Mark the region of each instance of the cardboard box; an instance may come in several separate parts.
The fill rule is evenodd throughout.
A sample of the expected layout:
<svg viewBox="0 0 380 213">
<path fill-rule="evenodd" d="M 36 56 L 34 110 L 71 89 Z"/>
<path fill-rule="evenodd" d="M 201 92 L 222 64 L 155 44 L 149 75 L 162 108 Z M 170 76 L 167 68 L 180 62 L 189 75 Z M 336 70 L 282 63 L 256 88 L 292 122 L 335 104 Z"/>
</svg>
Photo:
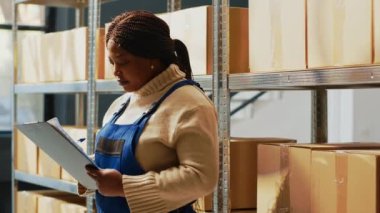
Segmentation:
<svg viewBox="0 0 380 213">
<path fill-rule="evenodd" d="M 62 81 L 83 81 L 88 79 L 88 38 L 88 27 L 80 27 L 82 28 L 77 28 L 67 31 L 63 31 L 62 34 L 64 35 L 61 42 L 64 44 L 62 49 L 63 55 L 62 59 L 65 69 L 62 73 Z M 104 28 L 100 28 L 95 31 L 96 33 L 95 50 L 97 55 L 95 61 L 96 65 L 95 70 L 95 79 L 104 79 L 104 38 Z"/>
<path fill-rule="evenodd" d="M 62 211 L 62 205 L 63 205 L 65 209 L 65 204 L 70 203 L 85 206 L 85 198 L 70 194 L 53 190 L 46 190 L 42 191 L 38 191 L 34 192 L 38 195 L 37 199 L 38 205 L 38 213 L 68 213 L 68 211 Z"/>
<path fill-rule="evenodd" d="M 48 155 L 41 149 L 38 149 L 38 175 L 45 177 L 55 178 L 56 179 L 60 179 L 61 177 L 61 166 Z"/>
<path fill-rule="evenodd" d="M 59 213 L 68 213 L 75 212 L 79 213 L 86 212 L 86 206 L 85 208 L 86 201 L 84 197 L 79 197 L 79 196 L 62 192 L 53 190 L 37 190 L 33 191 L 18 191 L 16 197 L 17 195 L 16 206 L 17 204 L 16 213 L 52 213 L 52 212 Z"/>
<path fill-rule="evenodd" d="M 275 147 L 275 145 L 259 145 L 259 169 L 262 164 L 269 166 L 267 173 L 260 170 L 258 170 L 258 212 L 277 211 L 305 212 L 309 212 L 311 208 L 311 179 L 312 151 L 319 150 L 338 150 L 342 149 L 346 150 L 353 149 L 380 149 L 380 143 L 343 143 L 339 144 L 293 144 L 289 146 Z M 273 157 L 279 155 L 283 157 Z"/>
<path fill-rule="evenodd" d="M 79 139 L 86 138 L 87 136 L 87 129 L 84 127 L 67 126 L 63 126 L 64 130 L 69 134 L 74 141 L 78 141 Z M 64 169 L 61 166 L 61 179 L 64 180 L 72 182 L 77 182 L 77 180 L 70 174 Z M 87 147 L 87 141 L 82 141 L 84 142 L 79 142 L 77 143 L 86 153 Z"/>
<path fill-rule="evenodd" d="M 351 151 L 339 151 L 333 152 L 313 151 L 312 156 L 312 187 L 311 212 L 324 212 L 328 213 L 339 212 L 378 212 L 380 209 L 377 203 L 379 199 L 378 191 L 379 167 L 380 151 L 368 150 L 365 151 L 353 150 Z"/>
<path fill-rule="evenodd" d="M 251 72 L 259 72 L 302 70 L 306 69 L 306 21 L 305 0 L 249 0 L 249 66 Z"/>
<path fill-rule="evenodd" d="M 194 75 L 212 74 L 213 60 L 213 7 L 211 6 L 201 6 L 158 15 L 161 18 L 169 25 L 172 38 L 181 40 L 186 46 L 188 50 L 192 69 Z M 248 10 L 245 8 L 230 8 L 230 27 L 229 44 L 230 50 L 229 63 L 230 73 L 244 73 L 249 72 L 248 55 Z"/>
<path fill-rule="evenodd" d="M 245 210 L 231 210 L 232 213 L 256 213 L 256 209 L 247 209 Z M 206 213 L 213 212 L 211 211 L 195 210 L 196 213 Z"/>
<path fill-rule="evenodd" d="M 374 38 L 374 63 L 380 64 L 380 0 L 374 0 L 373 4 L 374 18 L 374 30 L 373 34 Z"/>
<path fill-rule="evenodd" d="M 17 199 L 15 203 L 16 205 L 16 212 L 19 213 L 37 213 L 37 196 L 35 193 L 27 191 L 17 191 L 16 194 L 16 199 Z"/>
<path fill-rule="evenodd" d="M 256 208 L 257 179 L 257 148 L 258 144 L 267 143 L 288 143 L 295 142 L 295 140 L 278 138 L 231 138 L 230 145 L 230 186 L 231 208 L 235 210 L 240 209 L 252 209 Z M 205 211 L 212 211 L 212 202 L 213 196 L 212 194 L 198 200 L 198 209 Z"/>
<path fill-rule="evenodd" d="M 64 201 L 52 197 L 42 196 L 38 196 L 38 200 L 37 198 L 38 204 L 38 213 L 45 213 L 60 212 L 60 207 L 63 202 L 64 204 Z"/>
<path fill-rule="evenodd" d="M 104 61 L 104 79 L 115 79 L 114 73 L 113 66 L 110 62 L 109 60 L 109 56 L 107 48 L 107 44 L 106 43 L 104 39 L 104 48 L 105 48 Z M 106 23 L 105 26 L 105 34 L 104 38 L 105 39 L 108 32 L 108 29 L 111 23 Z"/>
<path fill-rule="evenodd" d="M 308 34 L 308 67 L 311 68 L 337 66 L 367 65 L 372 62 L 372 0 L 364 0 L 360 1 L 354 0 L 308 0 L 307 6 Z"/>
<path fill-rule="evenodd" d="M 62 38 L 61 43 L 63 43 L 63 48 L 61 49 L 62 53 L 62 64 L 64 64 L 65 68 L 64 72 L 61 73 L 62 77 L 62 81 L 75 81 L 86 80 L 87 75 L 88 47 L 88 27 L 83 27 L 65 31 L 61 32 L 62 34 Z"/>
<path fill-rule="evenodd" d="M 21 72 L 19 78 L 19 82 L 24 83 L 49 82 L 72 81 L 80 81 L 87 80 L 88 60 L 88 27 L 82 27 L 70 30 L 44 34 L 42 35 L 32 35 L 28 36 L 22 41 L 20 58 L 21 56 Z M 104 79 L 104 28 L 99 28 L 96 32 L 95 50 L 97 54 L 95 70 L 95 75 L 97 79 Z"/>
<path fill-rule="evenodd" d="M 61 213 L 85 213 L 87 212 L 87 208 L 84 206 L 76 204 L 70 203 L 62 203 L 61 206 Z"/>
<path fill-rule="evenodd" d="M 35 83 L 39 82 L 39 71 L 41 68 L 40 60 L 41 56 L 41 44 L 42 34 L 31 34 L 33 35 L 28 35 L 21 41 L 21 45 L 19 45 L 20 55 L 19 53 L 20 59 L 20 72 L 17 79 L 17 83 Z"/>
<path fill-rule="evenodd" d="M 257 212 L 261 213 L 274 212 L 289 212 L 289 169 L 288 165 L 289 147 L 292 144 L 260 144 L 258 147 L 258 154 L 257 189 Z"/>
<path fill-rule="evenodd" d="M 104 62 L 105 54 L 105 29 L 103 28 L 98 28 L 96 32 L 96 54 L 97 52 L 96 59 L 96 65 L 97 63 L 96 69 L 96 73 L 97 79 L 105 79 L 105 60 Z"/>
<path fill-rule="evenodd" d="M 38 162 L 37 164 L 38 158 L 38 149 L 36 145 L 23 134 L 18 130 L 15 129 L 15 168 L 20 171 L 35 175 L 37 174 Z"/>
<path fill-rule="evenodd" d="M 62 79 L 62 72 L 66 70 L 62 60 L 63 54 L 62 50 L 63 48 L 62 38 L 64 34 L 63 32 L 57 32 L 53 33 L 48 33 L 43 35 L 41 41 L 41 57 L 39 58 L 41 66 L 39 70 L 39 82 L 60 82 Z"/>
</svg>

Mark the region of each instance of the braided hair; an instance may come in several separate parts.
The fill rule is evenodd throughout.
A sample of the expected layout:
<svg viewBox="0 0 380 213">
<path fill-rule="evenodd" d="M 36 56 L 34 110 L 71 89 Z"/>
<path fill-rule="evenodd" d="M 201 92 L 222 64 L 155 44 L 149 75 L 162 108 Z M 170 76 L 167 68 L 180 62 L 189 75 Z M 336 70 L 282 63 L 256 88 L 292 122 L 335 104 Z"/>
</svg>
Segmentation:
<svg viewBox="0 0 380 213">
<path fill-rule="evenodd" d="M 128 12 L 124 12 L 113 19 L 106 35 L 106 44 L 111 39 L 122 48 L 134 55 L 145 58 L 152 59 L 159 59 L 166 67 L 173 63 L 178 65 L 181 70 L 186 73 L 186 79 L 192 79 L 192 72 L 189 60 L 189 57 L 187 49 L 184 43 L 177 39 L 171 39 L 169 26 L 161 19 L 156 16 L 152 13 L 145 11 L 132 11 Z"/>
</svg>

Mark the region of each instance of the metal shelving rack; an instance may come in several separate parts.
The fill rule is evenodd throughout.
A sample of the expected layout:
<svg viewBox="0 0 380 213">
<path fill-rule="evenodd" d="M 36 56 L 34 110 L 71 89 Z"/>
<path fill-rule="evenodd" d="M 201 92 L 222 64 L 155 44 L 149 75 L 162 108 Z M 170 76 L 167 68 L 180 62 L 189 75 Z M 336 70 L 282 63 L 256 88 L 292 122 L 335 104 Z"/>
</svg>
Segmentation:
<svg viewBox="0 0 380 213">
<path fill-rule="evenodd" d="M 14 0 L 15 4 L 22 4 L 20 3 L 27 4 L 34 4 L 47 6 L 58 7 L 67 7 L 80 8 L 87 7 L 89 4 L 89 0 Z M 99 2 L 103 3 L 107 3 L 105 2 L 113 1 L 111 0 L 102 0 Z"/>
<path fill-rule="evenodd" d="M 331 89 L 354 88 L 371 88 L 380 86 L 380 65 L 374 65 L 372 66 L 350 67 L 342 68 L 314 69 L 294 71 L 290 71 L 263 73 L 255 73 L 235 74 L 227 75 L 230 91 L 257 90 L 312 90 L 320 88 Z M 87 93 L 87 81 L 78 81 L 76 82 L 49 83 L 29 84 L 19 84 L 15 85 L 15 93 L 21 93 Z M 112 80 L 96 80 L 96 92 L 103 93 L 119 93 L 123 91 L 118 84 Z M 212 91 L 212 75 L 201 75 L 193 77 L 206 91 Z"/>
<path fill-rule="evenodd" d="M 15 85 L 15 93 L 19 94 L 32 93 L 55 93 L 53 94 L 60 93 L 87 93 L 87 81 L 78 81 L 76 82 L 60 82 L 48 83 L 26 84 L 19 84 Z M 96 84 L 95 89 L 95 93 L 122 93 L 123 91 L 116 81 L 112 80 L 96 80 L 95 83 Z M 203 76 L 195 76 L 195 80 L 200 83 L 200 84 L 205 90 L 210 91 L 212 90 L 212 85 L 211 81 L 212 77 L 211 75 L 207 75 Z"/>
<path fill-rule="evenodd" d="M 76 94 L 76 114 L 81 116 L 76 120 L 77 124 L 83 124 L 83 109 L 84 105 L 83 96 L 86 92 L 88 105 L 87 116 L 87 129 L 88 153 L 93 153 L 93 134 L 96 123 L 96 109 L 95 105 L 96 101 L 95 68 L 95 60 L 96 56 L 95 45 L 95 40 L 96 30 L 100 23 L 100 4 L 111 1 L 112 0 L 13 0 L 12 8 L 13 14 L 12 16 L 13 46 L 14 53 L 13 54 L 14 73 L 12 77 L 14 84 L 12 90 L 13 94 L 12 109 L 12 125 L 13 127 L 17 119 L 16 111 L 17 107 L 17 95 L 24 93 L 41 93 L 45 94 L 52 93 L 72 93 Z M 88 81 L 68 83 L 25 84 L 16 84 L 16 74 L 18 69 L 17 50 L 17 5 L 19 4 L 38 4 L 46 6 L 73 7 L 76 9 L 76 26 L 82 26 L 84 22 L 84 8 L 88 6 L 89 15 L 88 16 L 89 30 L 88 61 Z M 30 183 L 70 193 L 77 194 L 77 184 L 65 181 L 28 174 L 20 171 L 15 171 L 14 164 L 14 132 L 12 138 L 12 185 L 15 186 L 16 180 Z M 91 213 L 93 210 L 93 198 L 89 197 L 87 201 L 87 212 Z M 15 200 L 15 190 L 12 186 L 12 211 L 14 212 Z"/>
<path fill-rule="evenodd" d="M 70 193 L 75 194 L 77 190 L 77 185 L 74 183 L 67 181 L 62 180 L 58 180 L 51 178 L 44 177 L 33 175 L 23 172 L 19 171 L 15 171 L 15 178 L 20 181 L 27 182 L 32 184 L 36 184 L 36 183 L 41 186 L 54 189 L 61 191 Z"/>
<path fill-rule="evenodd" d="M 365 88 L 380 87 L 380 65 L 356 67 L 346 67 L 263 73 L 236 74 L 228 75 L 229 67 L 229 46 L 228 42 L 229 32 L 229 0 L 213 0 L 214 14 L 213 30 L 214 42 L 214 56 L 213 75 L 195 76 L 195 80 L 199 82 L 204 89 L 213 92 L 213 98 L 218 114 L 218 123 L 220 171 L 218 186 L 214 194 L 214 212 L 221 212 L 225 213 L 230 211 L 229 200 L 229 181 L 230 161 L 229 157 L 230 149 L 229 145 L 230 129 L 229 103 L 231 91 L 254 90 L 312 90 L 312 143 L 327 143 L 327 89 L 354 88 Z M 14 36 L 14 47 L 16 47 L 16 36 L 17 26 L 15 18 L 16 4 L 23 3 L 43 4 L 50 3 L 55 6 L 72 6 L 89 4 L 89 28 L 90 33 L 89 66 L 89 81 L 66 83 L 18 84 L 13 87 L 15 95 L 23 93 L 87 93 L 89 106 L 87 117 L 89 152 L 93 152 L 93 132 L 97 115 L 96 102 L 96 94 L 101 93 L 121 93 L 122 89 L 113 80 L 95 80 L 94 71 L 95 47 L 94 42 L 95 30 L 99 23 L 99 0 L 81 1 L 72 0 L 68 1 L 58 0 L 51 1 L 45 0 L 15 0 L 14 9 L 14 22 L 13 26 Z M 17 171 L 12 175 L 18 180 L 38 184 L 68 192 L 75 193 L 72 183 L 33 176 Z M 173 11 L 181 8 L 181 0 L 168 0 L 167 11 Z M 92 208 L 92 202 L 87 202 L 90 212 Z M 18 104 L 14 101 L 13 109 Z M 17 64 L 15 63 L 15 69 L 17 71 Z M 12 119 L 15 121 L 15 114 Z"/>
</svg>

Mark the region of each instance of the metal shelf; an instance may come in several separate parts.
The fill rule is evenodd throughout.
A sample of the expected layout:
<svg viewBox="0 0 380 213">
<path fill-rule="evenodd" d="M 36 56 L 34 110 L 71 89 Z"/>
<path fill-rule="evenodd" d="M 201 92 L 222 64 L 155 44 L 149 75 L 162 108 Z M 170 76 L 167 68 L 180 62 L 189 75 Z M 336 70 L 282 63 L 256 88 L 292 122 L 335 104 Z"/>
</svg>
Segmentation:
<svg viewBox="0 0 380 213">
<path fill-rule="evenodd" d="M 34 93 L 87 93 L 87 81 L 78 81 L 76 82 L 62 82 L 46 83 L 24 84 L 15 84 L 15 93 L 19 94 Z M 102 93 L 119 93 L 123 92 L 122 87 L 118 85 L 118 83 L 114 80 L 96 80 L 96 91 Z M 202 88 L 206 90 L 211 90 L 211 76 L 194 76 L 194 80 L 201 84 Z"/>
<path fill-rule="evenodd" d="M 17 4 L 22 4 L 20 3 L 27 4 L 35 4 L 47 6 L 58 7 L 73 7 L 77 8 L 86 7 L 88 6 L 88 0 L 15 0 L 16 5 Z M 114 0 L 102 0 L 99 2 L 104 3 L 109 2 Z"/>
<path fill-rule="evenodd" d="M 87 92 L 87 81 L 79 81 L 77 82 L 64 82 L 44 83 L 16 84 L 15 87 L 15 93 L 19 94 L 22 93 L 83 93 Z"/>
<path fill-rule="evenodd" d="M 304 90 L 322 88 L 368 88 L 380 86 L 380 65 L 373 66 L 353 67 L 345 67 L 326 69 L 319 69 L 295 71 L 291 71 L 264 73 L 231 74 L 229 77 L 229 88 L 234 91 L 245 90 Z M 19 94 L 22 93 L 87 93 L 87 81 L 79 81 L 77 82 L 63 82 L 49 83 L 27 84 L 16 84 L 15 88 L 15 92 Z M 105 93 L 111 92 L 119 93 L 123 92 L 121 88 L 115 80 L 96 80 L 96 92 Z M 208 75 L 200 76 L 194 76 L 195 81 L 199 82 L 203 89 L 207 91 L 212 91 L 212 76 Z"/>
<path fill-rule="evenodd" d="M 194 81 L 198 82 L 205 91 L 212 91 L 212 75 L 200 75 L 198 76 L 194 76 Z"/>
<path fill-rule="evenodd" d="M 284 90 L 303 89 L 332 88 L 361 88 L 380 87 L 380 65 L 372 65 L 374 66 L 350 67 L 345 67 L 322 69 L 315 69 L 296 71 L 275 72 L 267 73 L 234 74 L 230 75 L 229 80 L 229 88 L 232 90 L 275 90 L 279 89 Z"/>
<path fill-rule="evenodd" d="M 70 182 L 62 180 L 58 180 L 56 179 L 43 177 L 35 175 L 33 175 L 23 172 L 19 171 L 15 171 L 15 178 L 16 180 L 25 182 L 42 186 L 49 188 L 55 189 L 60 191 L 69 192 L 67 193 L 77 194 L 77 184 L 75 183 Z"/>
</svg>

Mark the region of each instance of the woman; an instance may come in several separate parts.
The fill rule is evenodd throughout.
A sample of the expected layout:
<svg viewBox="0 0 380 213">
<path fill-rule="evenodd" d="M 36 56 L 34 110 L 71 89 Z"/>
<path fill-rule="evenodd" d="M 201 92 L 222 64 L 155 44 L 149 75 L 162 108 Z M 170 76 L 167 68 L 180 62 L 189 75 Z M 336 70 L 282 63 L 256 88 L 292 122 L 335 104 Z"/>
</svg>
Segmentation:
<svg viewBox="0 0 380 213">
<path fill-rule="evenodd" d="M 153 14 L 145 11 L 124 12 L 112 21 L 106 36 L 106 42 L 110 61 L 114 68 L 114 73 L 119 83 L 127 93 L 115 100 L 108 110 L 103 120 L 104 126 L 97 135 L 96 140 L 95 162 L 100 169 L 86 168 L 88 173 L 97 183 L 96 200 L 98 212 L 141 212 L 145 213 L 154 212 L 194 212 L 191 205 L 196 199 L 212 192 L 217 182 L 218 170 L 217 124 L 215 110 L 212 103 L 191 79 L 191 70 L 186 46 L 180 41 L 171 39 L 168 25 Z M 80 185 L 79 192 L 83 194 L 84 188 Z"/>
</svg>

